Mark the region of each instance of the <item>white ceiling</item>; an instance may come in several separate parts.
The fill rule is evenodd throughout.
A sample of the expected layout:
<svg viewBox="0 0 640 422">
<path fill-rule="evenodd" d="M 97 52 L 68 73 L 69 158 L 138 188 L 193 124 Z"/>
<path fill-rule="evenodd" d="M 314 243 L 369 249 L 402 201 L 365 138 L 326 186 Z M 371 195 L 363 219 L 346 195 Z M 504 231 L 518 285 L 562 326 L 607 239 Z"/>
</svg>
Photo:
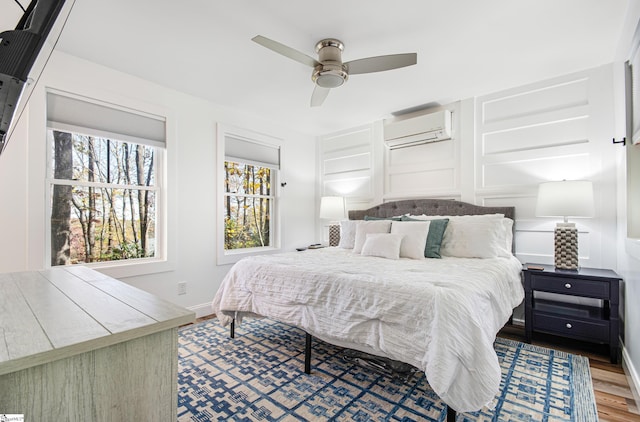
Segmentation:
<svg viewBox="0 0 640 422">
<path fill-rule="evenodd" d="M 391 112 L 434 102 L 442 104 L 589 68 L 613 61 L 629 0 L 399 0 L 326 0 L 313 2 L 300 0 L 77 0 L 57 47 L 63 51 L 223 105 L 259 115 L 305 133 L 317 135 L 333 132 L 388 117 Z M 310 108 L 309 102 L 313 87 L 310 68 L 279 55 L 250 41 L 258 33 L 315 57 L 315 42 L 327 37 L 338 38 L 345 44 L 344 61 L 386 54 L 418 52 L 418 65 L 381 73 L 354 75 L 341 87 L 332 90 L 322 107 Z M 0 0 L 0 29 L 10 29 L 16 22 L 21 13 L 13 0 Z"/>
</svg>

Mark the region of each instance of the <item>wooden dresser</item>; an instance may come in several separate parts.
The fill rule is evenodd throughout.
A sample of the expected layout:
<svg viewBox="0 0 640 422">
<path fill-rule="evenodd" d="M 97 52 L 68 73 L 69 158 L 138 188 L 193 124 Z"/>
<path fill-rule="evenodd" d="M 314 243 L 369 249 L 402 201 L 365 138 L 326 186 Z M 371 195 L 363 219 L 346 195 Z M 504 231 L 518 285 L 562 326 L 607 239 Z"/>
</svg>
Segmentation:
<svg viewBox="0 0 640 422">
<path fill-rule="evenodd" d="M 24 414 L 27 421 L 175 421 L 177 410 L 177 380 L 178 326 L 194 321 L 194 313 L 129 285 L 84 267 L 62 267 L 44 271 L 0 274 L 0 414 Z"/>
</svg>

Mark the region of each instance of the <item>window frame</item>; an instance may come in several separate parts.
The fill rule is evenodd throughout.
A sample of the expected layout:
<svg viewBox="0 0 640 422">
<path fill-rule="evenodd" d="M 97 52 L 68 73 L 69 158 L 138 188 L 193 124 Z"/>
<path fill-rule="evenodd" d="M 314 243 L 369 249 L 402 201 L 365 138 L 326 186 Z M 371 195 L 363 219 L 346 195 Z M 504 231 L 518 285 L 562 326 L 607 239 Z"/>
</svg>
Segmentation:
<svg viewBox="0 0 640 422">
<path fill-rule="evenodd" d="M 280 139 L 267 135 L 240 128 L 217 124 L 217 162 L 218 174 L 216 209 L 218 233 L 216 237 L 217 265 L 227 265 L 232 264 L 244 257 L 249 256 L 275 253 L 281 251 L 280 198 L 280 188 L 279 179 L 281 169 L 251 160 L 244 160 L 240 157 L 227 157 L 225 153 L 225 143 L 227 137 L 237 138 L 243 141 L 281 150 L 282 143 Z M 224 165 L 225 161 L 229 161 L 262 166 L 271 168 L 271 179 L 272 189 L 270 209 L 270 246 L 225 250 L 225 198 L 229 195 L 225 188 L 225 176 Z M 246 195 L 250 197 L 256 195 Z"/>
<path fill-rule="evenodd" d="M 163 117 L 166 127 L 165 146 L 159 145 L 156 141 L 124 135 L 77 125 L 50 121 L 47 115 L 47 123 L 45 128 L 46 158 L 44 221 L 45 237 L 44 268 L 54 268 L 51 264 L 51 230 L 52 194 L 53 186 L 57 184 L 65 184 L 73 186 L 89 186 L 86 182 L 75 183 L 71 181 L 64 181 L 57 183 L 53 173 L 53 137 L 49 135 L 50 130 L 56 130 L 112 139 L 125 142 L 142 144 L 154 148 L 154 176 L 155 184 L 153 189 L 155 196 L 156 219 L 155 224 L 155 257 L 137 258 L 109 261 L 74 264 L 74 266 L 82 266 L 103 271 L 107 275 L 118 278 L 122 278 L 169 271 L 175 266 L 170 258 L 173 254 L 167 240 L 170 232 L 167 176 L 168 169 L 167 152 L 169 141 L 170 126 L 168 117 Z M 162 113 L 153 114 L 122 106 L 118 106 L 105 102 L 50 89 L 46 91 L 61 96 L 67 96 L 91 103 L 149 117 L 159 118 Z M 90 183 L 93 187 L 99 187 L 105 184 L 100 182 Z M 147 188 L 133 185 L 132 189 Z"/>
</svg>

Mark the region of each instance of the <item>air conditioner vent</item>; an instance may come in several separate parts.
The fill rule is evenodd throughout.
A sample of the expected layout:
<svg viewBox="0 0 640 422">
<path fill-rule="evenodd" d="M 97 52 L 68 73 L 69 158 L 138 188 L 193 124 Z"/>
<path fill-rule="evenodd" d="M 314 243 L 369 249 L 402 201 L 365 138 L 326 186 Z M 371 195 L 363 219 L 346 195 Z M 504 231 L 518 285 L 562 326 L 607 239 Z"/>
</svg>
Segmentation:
<svg viewBox="0 0 640 422">
<path fill-rule="evenodd" d="M 391 149 L 403 148 L 432 142 L 436 142 L 451 139 L 451 113 L 448 109 L 437 112 L 403 120 L 386 122 L 384 126 L 384 137 L 385 145 Z"/>
</svg>

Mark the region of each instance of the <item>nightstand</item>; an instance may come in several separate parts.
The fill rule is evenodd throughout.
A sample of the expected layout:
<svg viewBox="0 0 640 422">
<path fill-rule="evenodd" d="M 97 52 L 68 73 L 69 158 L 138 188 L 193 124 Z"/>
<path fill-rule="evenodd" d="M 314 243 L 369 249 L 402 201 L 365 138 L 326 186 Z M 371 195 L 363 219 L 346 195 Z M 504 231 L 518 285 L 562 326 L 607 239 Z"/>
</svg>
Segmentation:
<svg viewBox="0 0 640 422">
<path fill-rule="evenodd" d="M 542 332 L 578 340 L 609 345 L 611 363 L 617 363 L 619 351 L 619 291 L 621 278 L 613 271 L 605 269 L 583 268 L 576 270 L 560 270 L 551 265 L 528 264 L 524 267 L 525 299 L 525 333 L 527 342 L 531 342 L 533 332 Z M 563 296 L 598 299 L 602 300 L 602 306 L 572 303 L 570 299 L 565 303 Z M 556 294 L 548 298 L 537 298 L 534 292 L 544 292 Z M 527 265 L 543 268 L 542 270 L 527 269 Z"/>
</svg>

